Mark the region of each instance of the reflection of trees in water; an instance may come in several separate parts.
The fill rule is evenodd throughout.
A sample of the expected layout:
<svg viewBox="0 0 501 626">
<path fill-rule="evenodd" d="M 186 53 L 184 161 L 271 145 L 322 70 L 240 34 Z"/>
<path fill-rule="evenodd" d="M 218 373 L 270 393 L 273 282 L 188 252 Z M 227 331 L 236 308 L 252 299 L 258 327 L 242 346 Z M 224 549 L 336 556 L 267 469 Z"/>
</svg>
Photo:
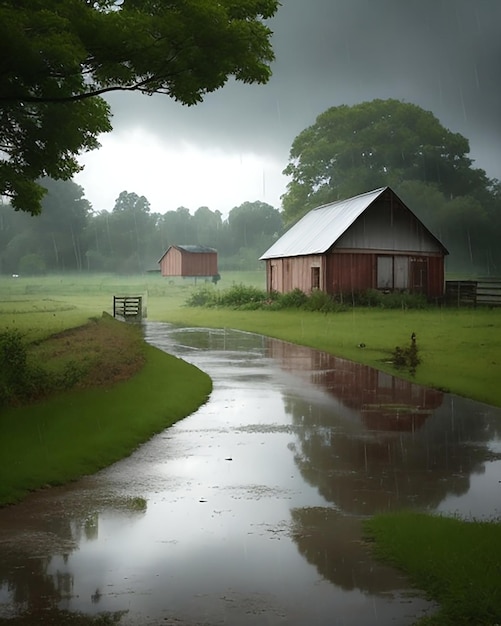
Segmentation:
<svg viewBox="0 0 501 626">
<path fill-rule="evenodd" d="M 77 612 L 73 612 L 62 610 L 56 608 L 48 611 L 46 609 L 43 614 L 37 618 L 37 621 L 33 621 L 33 614 L 25 614 L 5 621 L 0 618 L 0 625 L 11 626 L 31 626 L 48 624 L 60 626 L 112 626 L 120 623 L 121 619 L 128 611 L 123 611 L 105 612 L 94 615 L 89 615 Z"/>
<path fill-rule="evenodd" d="M 493 457 L 486 444 L 499 430 L 501 411 L 413 384 L 359 364 L 305 348 L 270 340 L 267 353 L 278 361 L 282 368 L 312 383 L 323 395 L 317 401 L 291 396 L 284 399 L 285 409 L 299 428 L 296 461 L 304 478 L 318 489 L 325 498 L 347 512 L 362 514 L 408 506 L 434 508 L 450 493 L 459 495 L 468 491 L 470 473 L 483 471 L 483 463 Z"/>
<path fill-rule="evenodd" d="M 62 515 L 57 517 L 34 513 L 37 503 L 30 500 L 2 512 L 2 524 L 6 539 L 0 538 L 0 588 L 8 592 L 8 619 L 5 623 L 11 626 L 20 626 L 38 624 L 68 624 L 86 626 L 97 624 L 117 624 L 124 612 L 108 612 L 93 616 L 61 610 L 58 604 L 72 596 L 74 585 L 73 575 L 69 572 L 62 572 L 56 567 L 56 572 L 50 572 L 59 558 L 66 564 L 71 554 L 84 538 L 88 541 L 97 540 L 99 533 L 99 512 L 95 510 L 82 512 L 80 517 L 65 517 L 64 512 L 64 503 L 51 500 L 50 495 L 41 501 L 44 507 L 61 506 Z M 146 501 L 142 498 L 132 498 L 124 497 L 108 503 L 108 507 L 115 505 L 114 509 L 130 515 L 143 514 L 146 509 Z M 17 519 L 24 519 L 22 534 L 16 535 Z M 97 602 L 101 594 L 98 587 L 91 601 Z M 0 625 L 4 623 L 2 609 L 0 609 Z M 37 520 L 31 526 L 29 519 Z M 12 511 L 12 519 L 8 519 L 8 514 Z M 9 522 L 13 531 L 9 533 Z"/>
<path fill-rule="evenodd" d="M 360 519 L 343 515 L 332 509 L 319 507 L 291 509 L 292 523 L 292 536 L 301 555 L 311 564 L 315 566 L 321 576 L 347 591 L 357 588 L 365 592 L 376 594 L 394 591 L 408 586 L 404 578 L 394 569 L 374 560 L 366 543 L 361 540 L 362 532 Z"/>
<path fill-rule="evenodd" d="M 179 329 L 175 329 L 169 333 L 169 338 L 177 345 L 177 349 L 187 347 L 190 351 L 194 349 L 203 350 L 211 350 L 233 352 L 241 358 L 244 353 L 254 353 L 260 357 L 264 346 L 267 341 L 266 337 L 257 334 L 229 329 L 184 328 Z M 149 327 L 149 341 L 155 344 L 155 332 L 161 332 L 165 342 L 165 332 L 161 325 L 153 325 Z"/>
</svg>

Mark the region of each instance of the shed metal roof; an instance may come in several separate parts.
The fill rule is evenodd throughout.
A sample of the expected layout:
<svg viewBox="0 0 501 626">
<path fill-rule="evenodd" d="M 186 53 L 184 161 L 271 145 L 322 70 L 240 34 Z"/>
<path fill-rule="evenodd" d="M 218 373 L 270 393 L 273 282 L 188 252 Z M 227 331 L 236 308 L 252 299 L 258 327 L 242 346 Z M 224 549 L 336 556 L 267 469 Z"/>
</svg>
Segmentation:
<svg viewBox="0 0 501 626">
<path fill-rule="evenodd" d="M 162 256 L 158 262 L 159 264 L 169 251 L 172 247 L 173 248 L 190 253 L 198 254 L 205 253 L 217 253 L 216 249 L 210 247 L 198 245 L 171 245 Z"/>
<path fill-rule="evenodd" d="M 191 253 L 214 253 L 218 251 L 213 248 L 205 246 L 199 245 L 174 245 L 175 248 Z"/>
<path fill-rule="evenodd" d="M 384 187 L 344 200 L 338 201 L 324 205 L 310 211 L 294 225 L 259 258 L 262 260 L 284 257 L 308 255 L 325 253 L 354 222 L 388 187 Z"/>
</svg>

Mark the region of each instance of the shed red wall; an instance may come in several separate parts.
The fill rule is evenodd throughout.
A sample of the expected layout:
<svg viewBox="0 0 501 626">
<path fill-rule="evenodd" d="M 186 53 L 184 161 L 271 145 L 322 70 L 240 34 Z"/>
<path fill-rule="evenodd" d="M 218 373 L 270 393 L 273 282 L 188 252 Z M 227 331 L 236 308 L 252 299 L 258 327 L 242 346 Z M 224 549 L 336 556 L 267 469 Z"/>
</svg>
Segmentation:
<svg viewBox="0 0 501 626">
<path fill-rule="evenodd" d="M 167 276 L 206 277 L 218 275 L 217 252 L 199 252 L 195 253 L 186 251 L 171 247 L 160 261 L 160 267 L 162 276 Z"/>
<path fill-rule="evenodd" d="M 180 250 L 171 247 L 162 258 L 160 262 L 161 276 L 181 276 L 181 270 L 182 266 L 181 261 L 181 254 Z"/>
</svg>

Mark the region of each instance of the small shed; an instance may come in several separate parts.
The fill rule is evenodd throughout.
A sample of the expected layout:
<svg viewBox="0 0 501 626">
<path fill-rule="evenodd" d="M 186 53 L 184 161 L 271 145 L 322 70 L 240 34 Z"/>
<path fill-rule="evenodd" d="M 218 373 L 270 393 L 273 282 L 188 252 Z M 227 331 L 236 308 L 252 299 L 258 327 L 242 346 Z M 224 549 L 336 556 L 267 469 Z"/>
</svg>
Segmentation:
<svg viewBox="0 0 501 626">
<path fill-rule="evenodd" d="M 171 245 L 159 260 L 161 275 L 173 277 L 213 277 L 218 275 L 218 267 L 217 250 L 209 247 L 197 245 Z"/>
<path fill-rule="evenodd" d="M 385 291 L 405 291 L 424 294 L 431 298 L 444 296 L 445 265 L 444 259 L 448 252 L 444 246 L 423 224 L 389 187 L 383 187 L 348 199 L 327 204 L 312 210 L 295 224 L 260 257 L 266 264 L 267 291 L 288 292 L 296 288 L 306 293 L 318 289 L 333 295 L 353 293 L 373 289 Z"/>
</svg>

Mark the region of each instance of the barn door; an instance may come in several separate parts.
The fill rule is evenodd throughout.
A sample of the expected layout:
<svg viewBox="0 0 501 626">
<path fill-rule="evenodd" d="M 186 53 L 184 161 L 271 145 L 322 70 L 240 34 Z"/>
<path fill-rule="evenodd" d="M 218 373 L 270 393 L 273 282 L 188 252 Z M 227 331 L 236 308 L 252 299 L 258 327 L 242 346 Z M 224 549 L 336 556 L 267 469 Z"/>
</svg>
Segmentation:
<svg viewBox="0 0 501 626">
<path fill-rule="evenodd" d="M 320 267 L 311 267 L 311 290 L 320 289 Z"/>
<path fill-rule="evenodd" d="M 393 256 L 377 256 L 377 289 L 393 289 Z"/>
<path fill-rule="evenodd" d="M 427 260 L 422 258 L 410 258 L 410 290 L 413 292 L 422 293 L 426 293 L 427 289 Z"/>
<path fill-rule="evenodd" d="M 394 256 L 394 288 L 397 290 L 403 290 L 408 289 L 409 285 L 409 258 L 405 256 Z"/>
</svg>

